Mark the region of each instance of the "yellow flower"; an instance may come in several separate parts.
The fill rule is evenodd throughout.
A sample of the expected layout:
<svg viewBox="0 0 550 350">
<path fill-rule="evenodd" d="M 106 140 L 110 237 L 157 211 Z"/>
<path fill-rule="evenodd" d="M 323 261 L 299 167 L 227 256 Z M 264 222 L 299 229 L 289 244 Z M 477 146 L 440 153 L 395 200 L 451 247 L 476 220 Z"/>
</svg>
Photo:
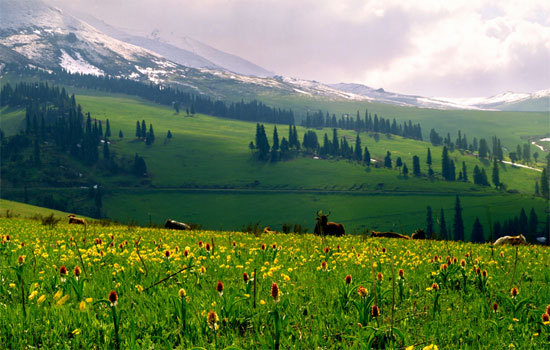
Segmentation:
<svg viewBox="0 0 550 350">
<path fill-rule="evenodd" d="M 73 335 L 77 335 L 81 333 L 81 330 L 77 328 L 78 329 L 73 330 L 72 333 Z"/>
<path fill-rule="evenodd" d="M 181 288 L 178 292 L 179 297 L 182 299 L 187 296 L 185 289 Z"/>
<path fill-rule="evenodd" d="M 10 288 L 16 288 L 16 284 L 12 283 L 9 284 Z"/>
<path fill-rule="evenodd" d="M 86 307 L 86 303 L 85 301 L 81 301 L 79 307 L 80 311 L 85 311 Z"/>
<path fill-rule="evenodd" d="M 141 285 L 136 285 L 135 287 L 138 292 L 138 293 L 142 293 L 144 289 Z"/>
<path fill-rule="evenodd" d="M 69 298 L 69 295 L 64 295 L 62 298 L 57 301 L 56 305 L 59 306 L 63 305 Z"/>
<path fill-rule="evenodd" d="M 414 350 L 414 345 L 412 345 L 407 347 L 406 346 L 405 350 Z"/>
<path fill-rule="evenodd" d="M 36 296 L 38 293 L 37 291 L 33 291 L 29 296 L 28 298 L 29 300 L 33 300 Z"/>
<path fill-rule="evenodd" d="M 92 303 L 93 302 L 93 298 L 86 298 L 86 302 L 88 303 Z"/>
<path fill-rule="evenodd" d="M 61 289 L 59 290 L 54 294 L 53 299 L 57 301 L 58 300 L 62 297 L 63 293 L 63 292 Z"/>
<path fill-rule="evenodd" d="M 46 298 L 46 295 L 44 295 L 40 296 L 37 300 L 37 303 L 40 304 L 44 302 Z"/>
<path fill-rule="evenodd" d="M 263 300 L 264 299 L 260 300 L 260 304 L 263 305 L 264 305 L 267 303 Z"/>
<path fill-rule="evenodd" d="M 437 345 L 431 344 L 431 345 L 424 347 L 423 350 L 437 350 L 439 349 Z"/>
</svg>

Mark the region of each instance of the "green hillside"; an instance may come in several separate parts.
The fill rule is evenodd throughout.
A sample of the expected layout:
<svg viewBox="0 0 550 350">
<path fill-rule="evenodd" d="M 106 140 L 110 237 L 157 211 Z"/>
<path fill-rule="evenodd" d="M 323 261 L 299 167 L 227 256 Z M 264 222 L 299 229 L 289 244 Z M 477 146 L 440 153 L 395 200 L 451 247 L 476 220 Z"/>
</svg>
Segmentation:
<svg viewBox="0 0 550 350">
<path fill-rule="evenodd" d="M 150 219 L 159 224 L 168 217 L 202 224 L 208 228 L 238 229 L 249 223 L 259 222 L 279 229 L 283 223 L 300 223 L 312 230 L 314 212 L 320 209 L 332 211 L 334 220 L 343 222 L 351 233 L 367 228 L 410 231 L 425 224 L 426 206 L 432 206 L 435 216 L 444 208 L 448 227 L 452 224 L 455 195 L 461 194 L 466 230 L 470 231 L 477 215 L 488 228 L 489 221 L 502 220 L 518 215 L 521 208 L 535 208 L 540 218 L 544 217 L 545 201 L 532 197 L 535 182 L 540 178 L 540 172 L 501 164 L 500 176 L 507 189 L 520 191 L 523 195 L 502 193 L 494 189 L 468 183 L 434 180 L 427 177 L 402 176 L 397 169 L 368 168 L 355 162 L 333 159 L 315 159 L 310 156 L 277 163 L 263 163 L 253 160 L 247 144 L 254 139 L 256 124 L 197 114 L 193 117 L 177 114 L 171 108 L 154 104 L 141 99 L 122 95 L 107 95 L 78 89 L 77 102 L 97 120 L 109 119 L 112 133 L 110 151 L 130 163 L 136 153 L 145 159 L 150 177 L 142 180 L 125 174 L 114 176 L 65 157 L 62 164 L 83 174 L 80 186 L 98 182 L 104 187 L 103 214 L 125 222 L 134 220 L 144 224 Z M 412 156 L 420 156 L 422 174 L 427 173 L 426 156 L 428 146 L 432 150 L 433 168 L 437 175 L 441 170 L 441 147 L 396 136 L 379 135 L 378 142 L 372 133 L 360 133 L 362 146 L 368 146 L 373 158 L 381 163 L 387 151 L 391 152 L 393 161 L 400 157 L 412 172 Z M 484 166 L 490 180 L 492 165 L 488 161 L 455 151 L 449 154 L 456 164 L 458 172 L 465 161 L 471 182 L 474 165 Z M 134 137 L 137 120 L 153 124 L 156 140 L 150 147 Z M 47 191 L 58 195 L 82 197 L 86 189 L 64 188 L 48 185 Z M 14 125 L 21 124 L 25 112 L 13 110 L 1 117 Z M 356 132 L 339 130 L 339 137 L 345 136 L 351 145 L 355 142 Z M 22 201 L 23 190 L 10 188 L 6 193 Z M 288 137 L 288 126 L 278 126 L 280 137 Z M 321 142 L 325 131 L 331 137 L 332 129 L 316 130 Z M 270 140 L 274 125 L 264 124 Z M 413 114 L 406 117 L 414 120 L 415 109 L 402 109 Z M 298 126 L 300 141 L 306 129 Z M 47 190 L 30 188 L 31 194 Z M 174 137 L 168 140 L 166 134 L 169 129 Z M 124 138 L 118 138 L 119 130 L 123 132 Z"/>
<path fill-rule="evenodd" d="M 5 217 L 10 216 L 29 218 L 35 217 L 39 215 L 42 216 L 47 216 L 51 214 L 55 217 L 63 220 L 67 220 L 69 213 L 56 210 L 33 205 L 2 199 L 0 199 L 0 215 Z"/>
</svg>

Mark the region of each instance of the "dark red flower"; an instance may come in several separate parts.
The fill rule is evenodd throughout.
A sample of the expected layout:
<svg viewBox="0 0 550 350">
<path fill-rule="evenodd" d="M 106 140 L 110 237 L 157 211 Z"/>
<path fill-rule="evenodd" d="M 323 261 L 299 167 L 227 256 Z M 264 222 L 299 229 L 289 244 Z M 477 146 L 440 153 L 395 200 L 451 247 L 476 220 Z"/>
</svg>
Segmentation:
<svg viewBox="0 0 550 350">
<path fill-rule="evenodd" d="M 111 291 L 109 294 L 108 299 L 111 303 L 111 306 L 115 306 L 116 305 L 118 300 L 118 296 L 116 292 L 117 291 Z"/>
<path fill-rule="evenodd" d="M 249 275 L 245 272 L 243 274 L 243 279 L 245 283 L 248 283 L 249 279 Z"/>
<path fill-rule="evenodd" d="M 373 305 L 371 309 L 371 315 L 374 319 L 375 318 L 380 316 L 380 310 L 378 306 L 377 305 Z"/>
<path fill-rule="evenodd" d="M 67 275 L 67 269 L 63 264 L 60 268 L 59 272 L 61 276 L 63 276 Z"/>
<path fill-rule="evenodd" d="M 277 284 L 278 283 L 272 283 L 271 294 L 272 297 L 275 302 L 277 302 L 279 301 L 280 293 L 279 288 Z"/>
<path fill-rule="evenodd" d="M 218 281 L 216 285 L 216 290 L 220 295 L 220 297 L 223 293 L 224 286 L 222 282 L 220 281 Z"/>
<path fill-rule="evenodd" d="M 347 275 L 345 278 L 345 283 L 349 285 L 350 283 L 351 285 L 352 279 L 351 275 Z"/>
</svg>

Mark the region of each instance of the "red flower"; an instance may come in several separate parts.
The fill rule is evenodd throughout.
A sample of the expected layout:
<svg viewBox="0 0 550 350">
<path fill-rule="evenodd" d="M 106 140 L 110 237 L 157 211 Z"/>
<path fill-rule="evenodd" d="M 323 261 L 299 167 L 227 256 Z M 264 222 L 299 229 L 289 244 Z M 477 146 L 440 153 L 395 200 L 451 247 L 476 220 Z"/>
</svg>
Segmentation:
<svg viewBox="0 0 550 350">
<path fill-rule="evenodd" d="M 75 266 L 74 270 L 74 274 L 77 278 L 78 277 L 81 275 L 81 268 L 80 270 L 79 266 Z"/>
<path fill-rule="evenodd" d="M 277 248 L 277 244 L 275 243 L 273 243 L 272 248 L 274 250 L 278 249 Z"/>
<path fill-rule="evenodd" d="M 245 283 L 248 283 L 249 279 L 249 275 L 245 272 L 243 274 L 243 279 Z"/>
<path fill-rule="evenodd" d="M 262 244 L 261 246 L 261 250 L 265 250 L 266 248 L 265 244 Z"/>
<path fill-rule="evenodd" d="M 386 253 L 386 249 L 384 246 L 382 249 L 382 253 Z"/>
<path fill-rule="evenodd" d="M 542 321 L 543 322 L 550 322 L 550 315 L 547 313 L 544 313 L 544 315 L 543 313 L 541 317 Z"/>
<path fill-rule="evenodd" d="M 404 278 L 404 271 L 403 269 L 399 269 L 398 274 L 400 278 Z"/>
<path fill-rule="evenodd" d="M 198 244 L 199 247 L 202 247 L 203 243 L 202 241 L 199 241 Z"/>
<path fill-rule="evenodd" d="M 60 268 L 59 272 L 61 276 L 63 276 L 67 275 L 67 269 L 63 264 Z"/>
<path fill-rule="evenodd" d="M 327 262 L 325 261 L 324 260 L 321 264 L 321 268 L 324 270 L 328 269 L 327 268 Z"/>
<path fill-rule="evenodd" d="M 274 302 L 278 302 L 279 301 L 280 293 L 278 285 L 276 283 L 272 283 L 271 293 L 272 299 L 273 297 Z"/>
<path fill-rule="evenodd" d="M 351 285 L 352 279 L 351 275 L 347 275 L 345 278 L 345 283 L 349 285 L 350 283 Z"/>
<path fill-rule="evenodd" d="M 380 271 L 377 275 L 377 277 L 376 277 L 378 281 L 382 281 L 383 279 L 383 275 Z"/>
<path fill-rule="evenodd" d="M 189 254 L 189 252 L 186 248 L 184 251 L 184 255 L 186 258 Z"/>
<path fill-rule="evenodd" d="M 206 243 L 206 250 L 209 251 L 211 250 L 211 247 L 209 243 Z"/>
<path fill-rule="evenodd" d="M 170 252 L 169 250 L 166 250 L 165 253 L 166 258 L 169 258 L 171 253 Z"/>
<path fill-rule="evenodd" d="M 513 289 L 512 287 L 511 293 L 512 297 L 516 297 L 519 293 L 518 289 L 515 286 Z"/>
<path fill-rule="evenodd" d="M 550 305 L 548 305 L 546 309 L 546 313 L 549 314 L 550 314 Z"/>
<path fill-rule="evenodd" d="M 20 256 L 19 255 L 18 260 L 19 265 L 23 265 L 23 264 L 25 260 L 24 256 Z"/>
<path fill-rule="evenodd" d="M 380 310 L 378 306 L 377 305 L 373 305 L 371 309 L 371 315 L 374 319 L 375 318 L 380 316 Z"/>
<path fill-rule="evenodd" d="M 108 299 L 111 303 L 111 306 L 116 306 L 118 300 L 118 296 L 116 292 L 117 291 L 111 291 L 108 297 Z"/>
<path fill-rule="evenodd" d="M 488 273 L 486 270 L 483 270 L 482 272 L 482 276 L 485 277 L 487 277 Z"/>
<path fill-rule="evenodd" d="M 218 281 L 216 285 L 216 289 L 218 293 L 219 293 L 221 297 L 222 296 L 224 287 L 222 282 L 220 281 Z"/>
<path fill-rule="evenodd" d="M 493 308 L 493 312 L 497 312 L 498 308 L 498 306 L 497 302 L 494 302 L 492 308 Z"/>
<path fill-rule="evenodd" d="M 330 248 L 329 247 L 325 247 L 324 249 L 324 253 L 328 253 L 330 250 Z"/>
<path fill-rule="evenodd" d="M 233 247 L 237 246 L 236 245 L 236 243 L 234 240 L 232 243 Z"/>
</svg>

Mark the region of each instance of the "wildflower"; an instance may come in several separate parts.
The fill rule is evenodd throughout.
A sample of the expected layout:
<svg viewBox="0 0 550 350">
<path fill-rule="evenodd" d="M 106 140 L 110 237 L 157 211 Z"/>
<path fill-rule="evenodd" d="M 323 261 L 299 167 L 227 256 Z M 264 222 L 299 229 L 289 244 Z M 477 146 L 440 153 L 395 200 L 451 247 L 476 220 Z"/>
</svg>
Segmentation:
<svg viewBox="0 0 550 350">
<path fill-rule="evenodd" d="M 453 257 L 453 264 L 456 264 L 458 261 L 459 260 L 455 257 Z"/>
<path fill-rule="evenodd" d="M 360 297 L 364 298 L 368 295 L 368 291 L 365 287 L 361 286 L 359 287 L 357 292 Z"/>
<path fill-rule="evenodd" d="M 550 314 L 550 305 L 548 305 L 546 309 L 546 313 L 549 314 Z"/>
<path fill-rule="evenodd" d="M 65 277 L 67 274 L 67 268 L 63 265 L 62 265 L 59 270 L 60 275 L 61 277 L 61 281 L 64 282 L 65 282 L 66 278 Z"/>
<path fill-rule="evenodd" d="M 75 266 L 74 270 L 74 274 L 78 280 L 79 276 L 80 278 L 81 272 L 81 268 L 80 270 L 79 266 Z"/>
<path fill-rule="evenodd" d="M 327 263 L 328 262 L 324 261 L 321 263 L 321 267 L 323 271 L 326 271 L 327 269 Z"/>
<path fill-rule="evenodd" d="M 208 313 L 207 318 L 207 322 L 210 329 L 217 330 L 218 328 L 219 317 L 218 317 L 217 313 L 213 310 L 212 310 Z"/>
<path fill-rule="evenodd" d="M 201 266 L 200 271 L 201 274 L 204 274 L 206 272 L 206 268 L 203 266 Z"/>
<path fill-rule="evenodd" d="M 495 311 L 495 314 L 498 310 L 498 303 L 496 302 L 494 302 L 492 308 L 494 313 Z"/>
<path fill-rule="evenodd" d="M 249 281 L 249 276 L 245 271 L 243 274 L 243 279 L 245 284 L 247 284 Z"/>
<path fill-rule="evenodd" d="M 234 247 L 236 246 L 236 242 L 234 240 L 232 243 L 233 248 Z"/>
<path fill-rule="evenodd" d="M 447 270 L 448 266 L 447 264 L 443 264 L 440 266 L 440 270 L 444 271 Z"/>
<path fill-rule="evenodd" d="M 118 300 L 118 296 L 116 292 L 117 291 L 111 291 L 108 297 L 108 299 L 110 302 L 111 307 L 117 306 L 116 305 Z"/>
<path fill-rule="evenodd" d="M 93 302 L 93 298 L 87 298 L 84 300 L 88 303 L 92 303 Z"/>
<path fill-rule="evenodd" d="M 403 269 L 399 269 L 398 274 L 398 276 L 402 279 L 404 279 L 404 271 Z"/>
<path fill-rule="evenodd" d="M 380 310 L 378 306 L 377 305 L 373 305 L 371 309 L 371 315 L 374 319 L 375 318 L 379 316 L 380 316 Z"/>
<path fill-rule="evenodd" d="M 62 297 L 63 293 L 63 290 L 59 289 L 61 290 L 59 290 L 54 294 L 53 299 L 57 301 L 58 299 Z"/>
<path fill-rule="evenodd" d="M 478 266 L 476 269 L 476 274 L 479 275 L 481 274 L 481 270 Z"/>
<path fill-rule="evenodd" d="M 438 291 L 440 288 L 438 284 L 437 283 L 433 283 L 431 289 L 432 287 L 432 290 Z"/>
<path fill-rule="evenodd" d="M 199 240 L 198 245 L 200 249 L 203 245 L 203 242 L 201 241 L 200 242 Z"/>
<path fill-rule="evenodd" d="M 487 277 L 488 273 L 486 270 L 483 270 L 482 272 L 482 276 L 485 277 Z"/>
<path fill-rule="evenodd" d="M 550 322 L 550 315 L 547 313 L 543 313 L 545 314 L 542 314 L 541 318 L 543 323 Z"/>
<path fill-rule="evenodd" d="M 185 289 L 184 288 L 180 288 L 182 289 L 179 289 L 178 294 L 180 298 L 181 299 L 185 298 L 187 294 L 186 293 Z"/>
<path fill-rule="evenodd" d="M 325 247 L 324 250 L 324 252 L 325 254 L 329 252 L 330 250 L 330 248 L 329 247 Z"/>
<path fill-rule="evenodd" d="M 141 285 L 136 285 L 135 287 L 138 292 L 138 293 L 142 293 L 144 289 Z"/>
<path fill-rule="evenodd" d="M 86 303 L 85 301 L 81 301 L 79 307 L 80 311 L 85 311 L 86 307 Z"/>
<path fill-rule="evenodd" d="M 260 304 L 263 305 L 264 305 L 267 303 L 263 300 L 264 299 L 260 300 Z"/>
<path fill-rule="evenodd" d="M 46 295 L 44 295 L 40 296 L 37 300 L 37 304 L 40 304 L 44 302 L 46 298 Z"/>
<path fill-rule="evenodd" d="M 504 257 L 504 253 L 502 252 L 500 252 L 500 257 L 503 258 Z"/>
<path fill-rule="evenodd" d="M 211 249 L 211 247 L 209 243 L 208 242 L 206 245 L 206 249 L 209 253 Z"/>
<path fill-rule="evenodd" d="M 438 346 L 433 344 L 432 344 L 430 345 L 429 345 L 423 348 L 422 350 L 439 350 Z"/>
<path fill-rule="evenodd" d="M 271 291 L 271 295 L 275 303 L 276 303 L 279 301 L 280 295 L 281 294 L 278 286 L 276 282 L 272 283 Z"/>
<path fill-rule="evenodd" d="M 519 293 L 518 289 L 515 287 L 511 289 L 511 293 L 512 297 L 514 297 L 515 298 Z"/>
<path fill-rule="evenodd" d="M 216 285 L 216 291 L 219 293 L 220 297 L 223 295 L 223 291 L 224 287 L 222 282 L 220 281 L 218 281 Z"/>
<path fill-rule="evenodd" d="M 15 283 L 11 283 L 9 284 L 10 288 L 16 288 L 16 284 Z"/>
<path fill-rule="evenodd" d="M 265 250 L 266 248 L 265 244 L 262 244 L 261 246 L 261 250 Z"/>
<path fill-rule="evenodd" d="M 166 258 L 170 259 L 168 258 L 170 258 L 170 254 L 171 254 L 169 250 L 166 250 L 164 254 Z"/>
<path fill-rule="evenodd" d="M 33 300 L 36 296 L 38 293 L 37 291 L 33 291 L 29 296 L 28 298 L 29 300 Z"/>
<path fill-rule="evenodd" d="M 463 267 L 464 268 L 466 264 L 466 261 L 463 259 L 462 258 L 460 263 L 462 268 Z"/>
<path fill-rule="evenodd" d="M 72 333 L 73 335 L 77 335 L 81 333 L 81 330 L 77 328 L 78 329 L 73 330 Z"/>
<path fill-rule="evenodd" d="M 352 279 L 351 275 L 347 275 L 345 278 L 345 282 L 347 285 L 351 284 L 352 280 Z"/>
<path fill-rule="evenodd" d="M 57 301 L 56 305 L 58 306 L 62 306 L 69 298 L 69 294 L 65 295 Z"/>
<path fill-rule="evenodd" d="M 18 259 L 18 263 L 19 265 L 23 265 L 25 261 L 25 256 L 19 256 Z"/>
<path fill-rule="evenodd" d="M 277 244 L 275 243 L 273 243 L 272 248 L 274 250 L 278 249 L 277 248 Z"/>
<path fill-rule="evenodd" d="M 377 280 L 381 282 L 383 279 L 383 275 L 380 271 L 377 275 Z"/>
<path fill-rule="evenodd" d="M 386 249 L 384 246 L 382 249 L 382 253 L 386 253 Z"/>
<path fill-rule="evenodd" d="M 184 252 L 184 256 L 187 257 L 188 257 L 189 253 L 189 250 L 185 249 Z"/>
<path fill-rule="evenodd" d="M 435 255 L 433 260 L 436 262 L 438 262 L 438 257 L 439 256 Z"/>
</svg>

